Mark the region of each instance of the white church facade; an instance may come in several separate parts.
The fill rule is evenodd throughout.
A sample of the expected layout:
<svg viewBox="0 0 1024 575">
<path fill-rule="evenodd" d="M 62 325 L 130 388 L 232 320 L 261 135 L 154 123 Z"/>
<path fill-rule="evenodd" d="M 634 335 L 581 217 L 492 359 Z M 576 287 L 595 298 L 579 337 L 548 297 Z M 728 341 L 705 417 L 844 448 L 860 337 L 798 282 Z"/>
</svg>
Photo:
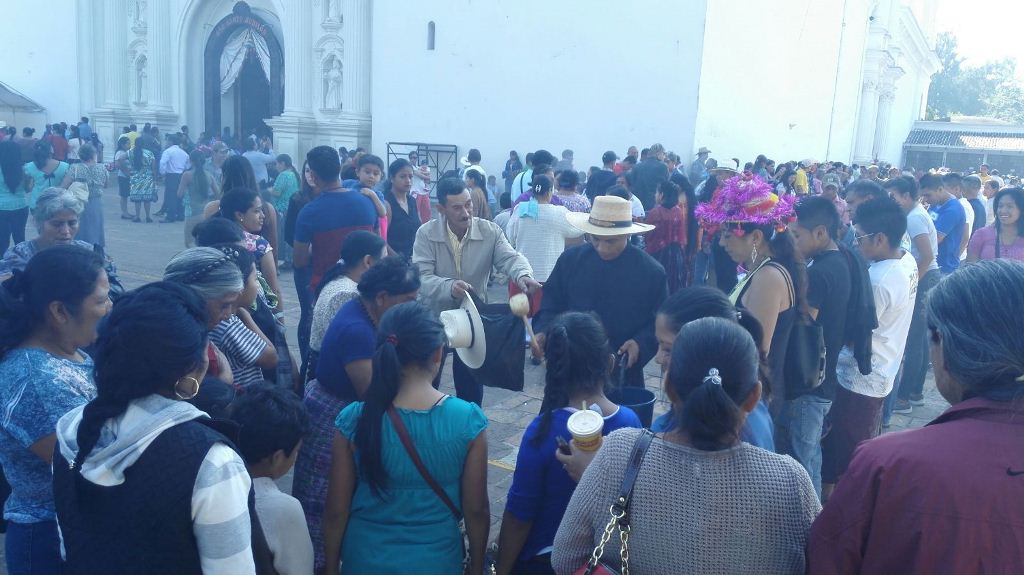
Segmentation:
<svg viewBox="0 0 1024 575">
<path fill-rule="evenodd" d="M 913 121 L 922 119 L 930 77 L 939 67 L 933 52 L 935 0 L 783 0 L 771 3 L 742 0 L 656 0 L 635 4 L 601 0 L 441 0 L 429 3 L 383 0 L 56 0 L 44 12 L 31 0 L 10 0 L 8 25 L 14 36 L 0 79 L 43 105 L 51 122 L 87 116 L 108 145 L 127 124 L 151 122 L 166 132 L 188 124 L 194 138 L 202 131 L 272 129 L 276 150 L 299 157 L 313 145 L 364 146 L 383 156 L 396 141 L 481 149 L 488 172 L 499 173 L 509 150 L 574 149 L 578 170 L 597 163 L 602 151 L 660 143 L 686 157 L 699 146 L 710 147 L 721 163 L 734 156 L 745 162 L 761 152 L 780 161 L 808 157 L 864 163 L 876 158 L 897 163 Z M 46 27 L 70 31 L 45 44 L 36 40 Z"/>
</svg>

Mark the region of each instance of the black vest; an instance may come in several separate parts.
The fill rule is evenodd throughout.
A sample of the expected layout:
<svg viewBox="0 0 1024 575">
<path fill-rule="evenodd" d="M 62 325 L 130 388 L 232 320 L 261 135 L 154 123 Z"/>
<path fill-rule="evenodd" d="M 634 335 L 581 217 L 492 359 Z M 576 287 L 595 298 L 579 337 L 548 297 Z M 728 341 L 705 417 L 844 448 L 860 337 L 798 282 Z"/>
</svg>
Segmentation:
<svg viewBox="0 0 1024 575">
<path fill-rule="evenodd" d="M 120 485 L 109 487 L 95 485 L 69 469 L 69 464 L 56 448 L 53 462 L 56 509 L 66 555 L 65 573 L 72 575 L 98 574 L 201 575 L 200 558 L 192 527 L 191 500 L 197 472 L 210 448 L 219 442 L 235 447 L 216 427 L 223 429 L 221 423 L 203 418 L 183 423 L 163 431 L 125 473 L 125 481 Z M 250 489 L 249 510 L 253 526 L 253 548 L 258 573 L 265 573 L 270 557 L 254 508 L 254 494 Z"/>
</svg>

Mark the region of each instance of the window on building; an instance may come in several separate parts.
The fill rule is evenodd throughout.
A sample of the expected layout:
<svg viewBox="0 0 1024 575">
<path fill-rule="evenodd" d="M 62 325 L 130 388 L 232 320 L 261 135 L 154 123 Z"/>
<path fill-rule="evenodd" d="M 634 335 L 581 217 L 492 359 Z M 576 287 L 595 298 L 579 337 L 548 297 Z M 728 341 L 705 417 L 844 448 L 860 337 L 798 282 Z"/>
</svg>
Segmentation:
<svg viewBox="0 0 1024 575">
<path fill-rule="evenodd" d="M 436 30 L 435 22 L 429 21 L 427 28 L 427 50 L 435 50 L 435 28 Z"/>
</svg>

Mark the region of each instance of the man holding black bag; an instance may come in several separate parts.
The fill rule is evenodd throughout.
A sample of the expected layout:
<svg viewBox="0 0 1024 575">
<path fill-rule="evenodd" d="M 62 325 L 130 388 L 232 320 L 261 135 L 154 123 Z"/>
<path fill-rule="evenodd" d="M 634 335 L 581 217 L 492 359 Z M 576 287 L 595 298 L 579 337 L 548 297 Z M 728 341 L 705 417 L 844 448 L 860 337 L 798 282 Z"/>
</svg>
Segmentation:
<svg viewBox="0 0 1024 575">
<path fill-rule="evenodd" d="M 834 203 L 822 196 L 803 198 L 795 207 L 797 222 L 790 227 L 798 250 L 806 261 L 808 282 L 807 294 L 808 312 L 811 319 L 822 329 L 825 347 L 825 376 L 820 385 L 812 389 L 798 388 L 796 381 L 787 380 L 787 394 L 782 411 L 776 422 L 776 446 L 780 453 L 791 455 L 806 469 L 820 499 L 821 495 L 821 438 L 823 425 L 834 398 L 837 384 L 837 364 L 839 352 L 842 347 L 852 282 L 849 263 L 835 242 L 840 226 L 840 218 Z"/>
<path fill-rule="evenodd" d="M 457 309 L 472 289 L 486 304 L 486 290 L 493 268 L 503 273 L 518 284 L 523 292 L 530 294 L 541 287 L 532 277 L 533 271 L 526 258 L 512 248 L 501 229 L 494 222 L 474 217 L 472 199 L 462 179 L 450 177 L 440 180 L 436 189 L 440 217 L 423 225 L 418 229 L 414 243 L 412 262 L 419 268 L 421 283 L 419 300 L 439 315 L 442 311 Z M 453 378 L 457 396 L 461 399 L 481 405 L 483 394 L 482 385 L 478 382 L 458 355 L 453 354 Z"/>
</svg>

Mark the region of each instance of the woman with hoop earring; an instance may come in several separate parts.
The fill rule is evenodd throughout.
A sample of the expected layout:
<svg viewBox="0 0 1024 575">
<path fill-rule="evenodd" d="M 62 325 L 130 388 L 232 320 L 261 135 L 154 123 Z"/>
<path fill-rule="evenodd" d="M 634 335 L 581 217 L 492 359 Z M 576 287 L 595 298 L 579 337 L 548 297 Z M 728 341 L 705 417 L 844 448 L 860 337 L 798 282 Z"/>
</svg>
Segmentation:
<svg viewBox="0 0 1024 575">
<path fill-rule="evenodd" d="M 148 573 L 153 574 L 230 572 L 235 573 L 264 573 L 271 560 L 252 506 L 251 479 L 224 426 L 188 402 L 198 394 L 208 366 L 206 302 L 194 288 L 171 282 L 155 282 L 125 295 L 113 309 L 106 323 L 100 328 L 96 352 L 96 399 L 71 411 L 57 423 L 57 446 L 54 453 L 54 496 L 65 558 L 70 572 Z"/>
</svg>

